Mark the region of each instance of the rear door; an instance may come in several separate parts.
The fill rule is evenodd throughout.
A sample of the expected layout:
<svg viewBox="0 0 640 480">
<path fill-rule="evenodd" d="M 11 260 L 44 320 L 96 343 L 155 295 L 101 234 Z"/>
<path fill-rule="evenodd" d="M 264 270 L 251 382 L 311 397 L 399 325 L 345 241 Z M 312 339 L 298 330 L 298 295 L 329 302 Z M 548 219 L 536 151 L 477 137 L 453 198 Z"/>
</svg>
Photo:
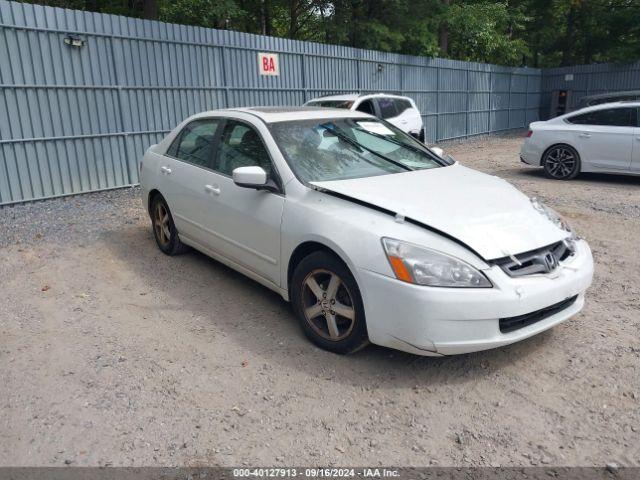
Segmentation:
<svg viewBox="0 0 640 480">
<path fill-rule="evenodd" d="M 637 109 L 632 107 L 615 107 L 591 111 L 567 118 L 568 122 L 575 125 L 574 140 L 580 154 L 582 163 L 586 167 L 604 168 L 623 171 L 630 169 L 634 134 L 637 129 Z"/>
<path fill-rule="evenodd" d="M 212 167 L 215 139 L 222 122 L 220 119 L 211 118 L 196 120 L 186 125 L 174 141 L 160 161 L 160 174 L 161 180 L 160 189 L 168 204 L 178 230 L 181 234 L 200 242 L 206 240 L 206 232 L 201 228 L 204 220 L 202 209 L 202 191 L 201 179 Z"/>
</svg>

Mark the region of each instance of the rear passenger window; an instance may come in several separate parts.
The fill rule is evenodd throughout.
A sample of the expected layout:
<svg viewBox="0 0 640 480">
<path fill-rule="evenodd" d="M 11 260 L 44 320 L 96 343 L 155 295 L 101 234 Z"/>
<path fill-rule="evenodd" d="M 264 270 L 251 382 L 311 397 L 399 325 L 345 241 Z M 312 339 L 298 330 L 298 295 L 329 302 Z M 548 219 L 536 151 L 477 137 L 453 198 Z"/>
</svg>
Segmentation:
<svg viewBox="0 0 640 480">
<path fill-rule="evenodd" d="M 396 105 L 394 99 L 390 98 L 379 98 L 377 100 L 380 111 L 381 118 L 386 119 L 395 117 L 399 114 L 396 109 Z"/>
<path fill-rule="evenodd" d="M 215 135 L 219 124 L 219 120 L 209 119 L 205 120 L 199 120 L 189 123 L 176 138 L 168 150 L 167 155 L 186 162 L 199 166 L 211 168 L 211 163 L 213 155 Z"/>
<path fill-rule="evenodd" d="M 396 106 L 397 114 L 399 115 L 406 111 L 407 110 L 412 108 L 411 104 L 408 100 L 404 99 L 395 99 L 394 102 Z"/>
<path fill-rule="evenodd" d="M 615 126 L 624 126 L 635 127 L 637 124 L 637 108 L 612 108 L 589 112 L 571 117 L 568 118 L 567 121 L 574 124 L 585 125 Z"/>
</svg>

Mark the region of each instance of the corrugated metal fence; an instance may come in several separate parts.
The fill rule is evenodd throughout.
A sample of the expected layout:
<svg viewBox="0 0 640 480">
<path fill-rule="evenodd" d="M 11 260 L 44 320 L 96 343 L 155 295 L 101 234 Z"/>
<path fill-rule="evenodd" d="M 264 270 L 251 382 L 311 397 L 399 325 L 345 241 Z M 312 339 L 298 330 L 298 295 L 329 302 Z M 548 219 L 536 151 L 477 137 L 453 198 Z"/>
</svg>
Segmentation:
<svg viewBox="0 0 640 480">
<path fill-rule="evenodd" d="M 432 142 L 523 127 L 538 118 L 541 93 L 541 70 L 517 68 L 393 54 L 164 23 L 0 0 L 0 205 L 137 184 L 137 161 L 146 149 L 188 115 L 209 109 L 254 105 L 298 105 L 316 96 L 346 92 L 397 92 L 413 97 L 424 115 L 427 141 Z M 257 52 L 279 53 L 280 76 L 260 76 L 258 70 Z M 75 48 L 64 41 L 72 33 L 86 43 Z"/>
</svg>

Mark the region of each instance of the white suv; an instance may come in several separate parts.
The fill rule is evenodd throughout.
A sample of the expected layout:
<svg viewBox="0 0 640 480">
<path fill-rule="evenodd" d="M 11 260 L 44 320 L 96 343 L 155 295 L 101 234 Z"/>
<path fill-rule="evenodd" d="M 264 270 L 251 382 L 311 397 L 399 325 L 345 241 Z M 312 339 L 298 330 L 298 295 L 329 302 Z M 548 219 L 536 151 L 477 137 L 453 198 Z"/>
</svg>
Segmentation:
<svg viewBox="0 0 640 480">
<path fill-rule="evenodd" d="M 366 95 L 354 94 L 348 94 L 322 97 L 310 100 L 304 105 L 317 107 L 342 108 L 367 113 L 383 119 L 389 122 L 405 132 L 410 134 L 424 143 L 424 130 L 421 115 L 414 101 L 408 97 L 379 93 Z"/>
</svg>

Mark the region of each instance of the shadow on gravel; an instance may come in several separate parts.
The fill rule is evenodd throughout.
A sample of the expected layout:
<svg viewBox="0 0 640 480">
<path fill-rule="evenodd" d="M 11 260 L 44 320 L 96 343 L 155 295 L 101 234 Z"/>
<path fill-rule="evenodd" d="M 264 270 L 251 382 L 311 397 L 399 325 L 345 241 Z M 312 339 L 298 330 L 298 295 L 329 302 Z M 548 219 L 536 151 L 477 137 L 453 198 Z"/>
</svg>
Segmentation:
<svg viewBox="0 0 640 480">
<path fill-rule="evenodd" d="M 550 182 L 556 182 L 560 185 L 567 183 L 594 183 L 603 184 L 608 183 L 614 185 L 618 184 L 623 185 L 640 185 L 640 176 L 615 174 L 593 173 L 582 173 L 575 178 L 566 182 L 551 179 L 546 176 L 541 168 L 512 168 L 505 171 L 517 176 L 546 180 Z"/>
<path fill-rule="evenodd" d="M 283 370 L 296 369 L 311 377 L 319 377 L 367 389 L 390 389 L 445 384 L 475 382 L 532 355 L 540 355 L 551 339 L 553 332 L 546 332 L 517 344 L 489 351 L 450 357 L 421 357 L 373 345 L 353 355 L 341 356 L 318 349 L 305 338 L 288 304 L 277 294 L 199 252 L 192 251 L 178 257 L 168 257 L 157 250 L 150 227 L 127 226 L 119 232 L 105 232 L 102 240 L 113 255 L 121 260 L 139 277 L 146 288 L 164 293 L 172 299 L 171 304 L 181 306 L 174 315 L 198 315 L 209 319 L 231 339 L 248 351 L 246 356 L 274 365 L 281 366 Z"/>
</svg>

